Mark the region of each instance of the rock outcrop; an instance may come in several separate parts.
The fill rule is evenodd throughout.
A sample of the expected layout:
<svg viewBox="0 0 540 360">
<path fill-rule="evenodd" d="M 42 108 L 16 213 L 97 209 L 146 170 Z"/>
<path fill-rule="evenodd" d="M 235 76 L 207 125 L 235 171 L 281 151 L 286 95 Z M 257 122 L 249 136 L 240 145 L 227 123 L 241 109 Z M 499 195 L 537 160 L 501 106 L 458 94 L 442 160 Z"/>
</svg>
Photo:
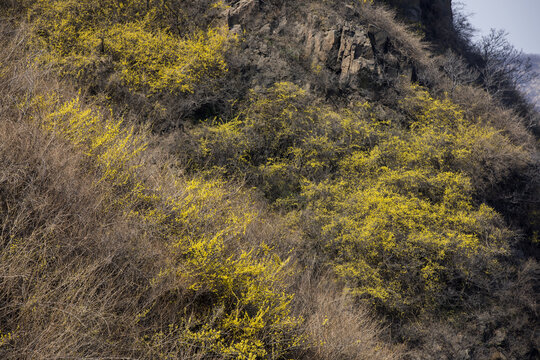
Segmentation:
<svg viewBox="0 0 540 360">
<path fill-rule="evenodd" d="M 346 21 L 335 25 L 330 29 L 323 32 L 316 16 L 311 16 L 305 25 L 297 25 L 298 38 L 302 40 L 305 57 L 311 60 L 312 65 L 316 70 L 323 66 L 334 71 L 339 77 L 340 84 L 347 84 L 354 87 L 362 86 L 363 81 L 373 77 L 380 78 L 384 75 L 392 77 L 405 74 L 411 78 L 413 71 L 413 67 L 393 49 L 392 40 L 387 32 L 372 26 Z"/>
<path fill-rule="evenodd" d="M 241 34 L 245 33 L 247 37 L 243 45 L 245 54 L 249 54 L 250 67 L 255 67 L 254 87 L 282 80 L 306 79 L 310 77 L 324 76 L 327 83 L 330 76 L 340 88 L 358 89 L 367 88 L 378 82 L 403 75 L 415 80 L 416 70 L 412 62 L 400 53 L 390 35 L 382 29 L 362 21 L 358 12 L 353 6 L 349 6 L 340 11 L 321 13 L 314 7 L 307 5 L 293 16 L 290 10 L 286 11 L 277 7 L 271 8 L 262 0 L 242 0 L 233 2 L 225 14 L 226 21 L 231 31 Z M 311 85 L 308 80 L 307 86 Z"/>
</svg>

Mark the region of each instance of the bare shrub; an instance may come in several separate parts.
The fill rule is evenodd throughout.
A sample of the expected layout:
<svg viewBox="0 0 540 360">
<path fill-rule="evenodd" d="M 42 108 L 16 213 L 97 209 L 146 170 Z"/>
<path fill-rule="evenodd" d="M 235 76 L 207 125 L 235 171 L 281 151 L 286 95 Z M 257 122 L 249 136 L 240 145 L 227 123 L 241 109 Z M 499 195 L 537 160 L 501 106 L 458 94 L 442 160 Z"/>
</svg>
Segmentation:
<svg viewBox="0 0 540 360">
<path fill-rule="evenodd" d="M 517 89 L 518 85 L 530 81 L 534 75 L 531 63 L 529 59 L 523 55 L 522 51 L 518 51 L 507 39 L 507 35 L 505 31 L 492 29 L 490 33 L 482 38 L 476 45 L 476 52 L 480 55 L 482 62 L 479 68 L 482 78 L 483 85 L 488 92 L 496 98 L 506 104 L 515 103 L 519 100 L 519 95 Z"/>
<path fill-rule="evenodd" d="M 453 19 L 453 26 L 455 35 L 462 50 L 467 51 L 471 44 L 472 39 L 474 35 L 477 31 L 471 23 L 470 18 L 471 14 L 465 12 L 465 4 L 460 1 L 452 1 Z"/>
<path fill-rule="evenodd" d="M 446 54 L 442 58 L 443 60 L 440 66 L 441 66 L 442 70 L 449 80 L 451 84 L 450 91 L 453 92 L 457 86 L 471 85 L 475 83 L 479 76 L 479 73 L 468 65 L 465 60 L 455 53 L 450 50 L 448 50 Z"/>
</svg>

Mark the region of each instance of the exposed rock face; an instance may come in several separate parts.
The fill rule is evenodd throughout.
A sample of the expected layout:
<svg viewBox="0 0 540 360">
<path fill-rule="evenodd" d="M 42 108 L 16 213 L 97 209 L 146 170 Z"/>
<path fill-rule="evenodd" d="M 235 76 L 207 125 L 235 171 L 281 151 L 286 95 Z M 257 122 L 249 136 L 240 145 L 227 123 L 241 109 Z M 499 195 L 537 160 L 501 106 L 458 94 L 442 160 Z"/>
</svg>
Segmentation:
<svg viewBox="0 0 540 360">
<path fill-rule="evenodd" d="M 369 74 L 380 77 L 384 74 L 395 77 L 401 74 L 412 76 L 412 68 L 405 59 L 399 59 L 399 55 L 392 47 L 392 41 L 387 33 L 374 27 L 361 25 L 346 21 L 335 25 L 329 30 L 321 31 L 316 17 L 310 17 L 306 25 L 297 25 L 298 37 L 303 40 L 304 52 L 305 57 L 311 59 L 313 68 L 324 66 L 339 75 L 340 84 L 347 84 L 354 87 L 361 86 L 362 81 Z"/>
<path fill-rule="evenodd" d="M 324 66 L 335 71 L 339 76 L 340 83 L 350 82 L 363 69 L 367 69 L 373 72 L 377 70 L 377 64 L 375 51 L 376 47 L 372 46 L 367 28 L 348 23 L 336 24 L 332 29 L 325 31 L 321 31 L 317 23 L 318 19 L 315 17 L 310 17 L 305 25 L 301 24 L 296 24 L 296 30 L 298 34 L 298 38 L 303 40 L 304 52 L 305 57 L 311 59 L 313 68 Z"/>
<path fill-rule="evenodd" d="M 230 8 L 227 10 L 226 15 L 229 27 L 231 28 L 235 25 L 244 24 L 248 21 L 249 17 L 253 17 L 254 13 L 260 8 L 260 3 L 256 0 L 240 0 Z"/>
<path fill-rule="evenodd" d="M 293 80 L 303 72 L 334 77 L 339 86 L 354 89 L 364 88 L 385 77 L 395 77 L 404 75 L 414 79 L 416 69 L 393 47 L 392 40 L 385 31 L 360 22 L 358 14 L 353 7 L 347 7 L 340 13 L 318 13 L 312 9 L 304 11 L 305 17 L 292 16 L 286 11 L 271 13 L 262 0 L 241 0 L 233 3 L 225 14 L 229 28 L 235 32 L 252 34 L 252 39 L 245 42 L 245 52 L 250 54 L 251 64 L 257 67 L 258 80 L 255 86 L 286 79 Z M 290 57 L 303 65 L 303 69 L 290 66 Z M 292 69 L 293 73 L 286 73 L 285 69 Z M 267 75 L 263 80 L 259 75 L 263 73 Z"/>
</svg>

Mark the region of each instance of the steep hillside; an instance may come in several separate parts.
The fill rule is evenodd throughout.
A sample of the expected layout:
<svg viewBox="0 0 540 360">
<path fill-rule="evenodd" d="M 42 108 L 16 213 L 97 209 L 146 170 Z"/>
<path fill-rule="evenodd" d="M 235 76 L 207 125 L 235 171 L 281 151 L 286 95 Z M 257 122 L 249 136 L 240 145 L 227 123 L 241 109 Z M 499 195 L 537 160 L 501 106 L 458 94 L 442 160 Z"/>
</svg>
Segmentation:
<svg viewBox="0 0 540 360">
<path fill-rule="evenodd" d="M 535 359 L 538 355 L 536 299 L 540 190 L 538 139 L 530 130 L 531 113 L 521 115 L 486 92 L 462 59 L 440 50 L 455 38 L 450 1 L 370 1 L 195 0 L 27 0 L 1 4 L 0 93 L 0 357 L 8 359 L 95 358 L 188 359 Z"/>
</svg>

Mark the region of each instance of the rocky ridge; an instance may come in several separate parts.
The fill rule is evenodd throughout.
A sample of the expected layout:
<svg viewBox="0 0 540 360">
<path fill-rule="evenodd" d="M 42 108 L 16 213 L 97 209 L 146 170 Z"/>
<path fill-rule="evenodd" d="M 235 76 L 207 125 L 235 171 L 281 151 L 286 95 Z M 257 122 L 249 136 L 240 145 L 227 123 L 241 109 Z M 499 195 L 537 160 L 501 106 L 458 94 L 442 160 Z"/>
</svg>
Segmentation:
<svg viewBox="0 0 540 360">
<path fill-rule="evenodd" d="M 395 36 L 376 24 L 382 19 L 370 20 L 354 6 L 348 5 L 340 8 L 336 6 L 329 12 L 327 7 L 305 4 L 292 11 L 285 6 L 271 6 L 260 0 L 241 0 L 233 2 L 223 15 L 226 22 L 232 32 L 245 35 L 242 52 L 249 57 L 248 64 L 252 71 L 252 87 L 263 86 L 282 80 L 310 79 L 304 86 L 335 87 L 340 89 L 357 90 L 366 89 L 386 80 L 404 76 L 413 81 L 417 80 L 419 67 L 425 65 L 418 62 L 418 56 L 411 56 L 404 51 L 407 47 L 397 43 Z M 407 7 L 403 13 L 422 14 L 421 10 Z"/>
</svg>

